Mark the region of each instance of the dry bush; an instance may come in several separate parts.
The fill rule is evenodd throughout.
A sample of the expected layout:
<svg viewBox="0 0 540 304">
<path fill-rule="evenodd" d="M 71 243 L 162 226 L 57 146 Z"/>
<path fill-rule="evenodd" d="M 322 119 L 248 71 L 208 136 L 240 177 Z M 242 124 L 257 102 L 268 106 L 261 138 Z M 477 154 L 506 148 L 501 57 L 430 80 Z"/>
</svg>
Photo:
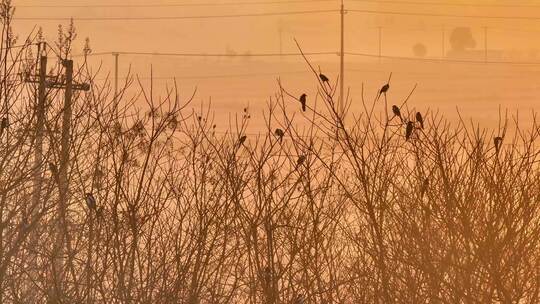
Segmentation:
<svg viewBox="0 0 540 304">
<path fill-rule="evenodd" d="M 50 302 L 55 303 L 312 303 L 535 303 L 539 302 L 540 179 L 538 141 L 540 128 L 536 123 L 521 130 L 517 120 L 502 119 L 503 126 L 495 134 L 461 122 L 447 123 L 442 116 L 424 112 L 424 129 L 416 121 L 412 99 L 394 100 L 390 92 L 369 103 L 362 97 L 363 112 L 356 117 L 348 109 L 352 101 L 346 98 L 343 111 L 338 106 L 334 81 L 322 82 L 313 68 L 317 94 L 308 98 L 307 111 L 302 113 L 297 97 L 305 88 L 289 89 L 282 84 L 265 111 L 266 132 L 249 134 L 250 111 L 246 108 L 225 131 L 213 121 L 210 108 L 196 112 L 190 109 L 191 96 L 181 98 L 175 85 L 157 99 L 152 88 L 132 84 L 136 78 L 128 78 L 119 96 L 112 95 L 110 83 L 94 83 L 95 76 L 86 65 L 78 66 L 76 80 L 91 82 L 91 91 L 74 95 L 70 137 L 68 190 L 65 215 L 58 211 L 60 184 L 49 164 L 60 163 L 63 95 L 59 89 L 48 89 L 42 160 L 36 164 L 36 84 L 22 83 L 17 73 L 34 71 L 37 63 L 28 44 L 19 55 L 26 59 L 15 64 L 2 60 L 3 116 L 9 115 L 9 124 L 0 137 L 0 303 Z M 86 207 L 85 193 L 93 193 L 99 207 L 95 210 Z M 406 121 L 413 121 L 414 128 L 408 141 L 405 137 Z M 404 122 L 392 113 L 391 104 L 399 105 Z M 504 136 L 502 148 L 494 148 L 493 136 Z M 38 200 L 32 200 L 38 179 L 42 183 Z M 8 55 L 1 58 L 13 58 L 16 49 L 2 48 Z M 126 93 L 136 85 L 138 98 Z M 276 127 L 283 131 L 283 139 L 275 133 Z"/>
</svg>

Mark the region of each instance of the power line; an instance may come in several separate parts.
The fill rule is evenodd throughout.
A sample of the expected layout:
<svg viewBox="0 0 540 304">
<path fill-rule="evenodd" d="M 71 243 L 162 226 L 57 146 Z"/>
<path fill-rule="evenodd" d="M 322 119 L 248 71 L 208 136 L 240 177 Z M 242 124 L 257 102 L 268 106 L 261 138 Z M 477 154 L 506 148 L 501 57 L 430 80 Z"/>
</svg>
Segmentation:
<svg viewBox="0 0 540 304">
<path fill-rule="evenodd" d="M 269 57 L 292 56 L 301 56 L 303 53 L 264 53 L 242 54 L 218 53 L 209 54 L 205 53 L 171 53 L 149 52 L 141 52 L 122 51 L 118 52 L 102 52 L 93 54 L 89 54 L 89 56 L 96 56 L 117 54 L 124 55 L 156 56 L 177 57 Z M 303 55 L 336 55 L 338 52 L 304 52 Z M 73 57 L 80 57 L 85 55 L 76 55 Z"/>
<path fill-rule="evenodd" d="M 111 21 L 134 20 L 174 20 L 197 19 L 229 18 L 252 17 L 277 16 L 290 15 L 297 15 L 318 14 L 334 12 L 338 12 L 340 10 L 310 10 L 308 11 L 297 11 L 275 12 L 261 13 L 218 15 L 205 15 L 183 16 L 167 16 L 145 17 L 24 17 L 12 18 L 15 20 L 57 21 L 67 21 L 71 20 L 82 21 Z"/>
<path fill-rule="evenodd" d="M 485 63 L 492 64 L 497 64 L 520 65 L 540 65 L 540 62 L 528 62 L 522 61 L 524 62 L 514 61 L 495 61 L 473 60 L 447 59 L 441 58 L 440 59 L 434 58 L 420 58 L 410 57 L 390 56 L 370 54 L 364 53 L 348 52 L 345 54 L 356 56 L 361 56 L 366 57 L 390 59 L 403 60 L 421 61 L 430 62 L 446 62 L 450 63 L 485 64 Z"/>
<path fill-rule="evenodd" d="M 441 6 L 445 6 L 468 7 L 494 7 L 515 8 L 540 7 L 539 5 L 525 4 L 492 4 L 470 3 L 461 3 L 439 2 L 413 1 L 402 1 L 380 0 L 349 0 L 349 1 L 369 3 L 392 4 L 420 5 Z"/>
<path fill-rule="evenodd" d="M 463 18 L 489 19 L 499 19 L 522 20 L 540 20 L 540 17 L 526 16 L 503 16 L 481 15 L 471 15 L 449 14 L 425 13 L 402 12 L 392 11 L 365 10 L 356 9 L 348 10 L 350 12 L 359 13 L 376 14 L 391 15 L 414 16 L 442 17 Z"/>
<path fill-rule="evenodd" d="M 124 55 L 147 56 L 181 57 L 268 57 L 291 56 L 301 56 L 303 53 L 265 53 L 243 54 L 225 54 L 187 53 L 167 53 L 145 52 L 127 51 L 119 52 L 113 51 L 115 52 L 102 52 L 90 54 L 87 56 L 99 56 L 117 54 Z M 540 62 L 514 61 L 489 61 L 452 59 L 438 58 L 422 58 L 398 56 L 390 56 L 356 52 L 345 52 L 346 55 L 360 56 L 364 57 L 390 59 L 401 60 L 431 62 L 438 63 L 442 62 L 449 63 L 461 63 L 478 64 L 482 63 L 495 64 L 520 65 L 540 65 Z M 304 52 L 303 54 L 307 56 L 318 55 L 338 55 L 340 52 Z M 84 55 L 77 54 L 72 57 L 83 57 Z"/>
<path fill-rule="evenodd" d="M 247 2 L 243 1 L 239 2 L 227 2 L 217 3 L 213 2 L 191 3 L 157 4 L 159 3 L 149 4 L 74 4 L 59 5 L 51 4 L 23 5 L 17 5 L 17 7 L 26 8 L 142 8 L 165 7 L 190 7 L 213 6 L 224 6 L 247 5 L 263 5 L 286 4 L 306 3 L 323 2 L 336 2 L 336 0 L 291 0 L 289 1 L 263 1 Z"/>
</svg>

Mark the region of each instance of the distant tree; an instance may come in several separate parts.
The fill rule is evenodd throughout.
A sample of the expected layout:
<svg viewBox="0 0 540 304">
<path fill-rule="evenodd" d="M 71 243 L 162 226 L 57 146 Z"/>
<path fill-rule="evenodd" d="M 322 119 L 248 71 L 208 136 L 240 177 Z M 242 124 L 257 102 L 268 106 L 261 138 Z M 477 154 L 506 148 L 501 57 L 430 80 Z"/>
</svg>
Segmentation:
<svg viewBox="0 0 540 304">
<path fill-rule="evenodd" d="M 450 41 L 451 47 L 453 51 L 463 51 L 469 48 L 473 48 L 476 46 L 476 42 L 472 35 L 471 29 L 467 27 L 456 27 L 452 32 L 450 37 Z"/>
<path fill-rule="evenodd" d="M 415 56 L 418 57 L 425 57 L 427 53 L 427 47 L 422 43 L 416 43 L 413 47 L 413 51 Z"/>
</svg>

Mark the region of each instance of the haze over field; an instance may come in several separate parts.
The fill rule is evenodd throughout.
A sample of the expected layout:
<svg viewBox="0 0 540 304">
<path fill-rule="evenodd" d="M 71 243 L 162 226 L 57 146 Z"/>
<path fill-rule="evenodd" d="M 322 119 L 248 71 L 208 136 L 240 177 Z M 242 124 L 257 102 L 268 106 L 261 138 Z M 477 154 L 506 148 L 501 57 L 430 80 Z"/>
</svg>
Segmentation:
<svg viewBox="0 0 540 304">
<path fill-rule="evenodd" d="M 353 99 L 359 102 L 363 83 L 366 98 L 371 99 L 389 74 L 393 73 L 393 88 L 389 96 L 395 103 L 403 99 L 416 83 L 418 87 L 413 96 L 414 105 L 420 109 L 440 110 L 450 119 L 457 118 L 456 106 L 460 109 L 466 118 L 474 118 L 485 126 L 491 126 L 498 120 L 499 106 L 513 113 L 519 109 L 523 124 L 530 119 L 530 111 L 537 106 L 538 79 L 540 75 L 540 43 L 536 38 L 540 32 L 540 19 L 535 19 L 540 11 L 540 5 L 533 1 L 508 2 L 494 1 L 433 1 L 426 4 L 420 1 L 375 1 L 345 0 L 345 51 L 372 56 L 345 55 L 346 84 Z M 82 52 L 83 37 L 90 37 L 93 53 L 126 52 L 194 54 L 221 54 L 232 55 L 298 53 L 293 38 L 297 39 L 305 52 L 334 52 L 336 55 L 315 55 L 308 58 L 335 80 L 339 73 L 340 24 L 339 1 L 290 1 L 286 3 L 275 1 L 120 1 L 48 1 L 18 0 L 17 18 L 73 18 L 80 38 L 74 53 Z M 240 112 L 248 103 L 255 118 L 277 90 L 276 78 L 280 77 L 290 88 L 314 93 L 315 88 L 301 85 L 314 78 L 300 56 L 266 57 L 193 57 L 120 54 L 119 59 L 120 77 L 124 76 L 129 68 L 143 78 L 149 78 L 152 64 L 155 86 L 170 84 L 175 76 L 185 95 L 197 88 L 196 103 L 212 101 L 219 122 L 227 121 L 229 114 Z M 42 26 L 47 37 L 54 40 L 58 23 L 68 24 L 67 20 L 30 20 L 14 20 L 14 25 L 18 33 L 28 33 L 37 24 Z M 468 27 L 475 44 L 467 49 L 467 54 L 456 55 L 450 40 L 453 30 L 458 27 Z M 110 53 L 89 58 L 91 63 L 103 63 L 105 70 L 112 70 L 114 61 Z M 485 27 L 487 27 L 487 61 L 515 63 L 468 63 L 428 61 L 432 59 L 485 61 Z M 381 31 L 381 56 L 416 58 L 422 60 L 379 58 L 379 27 Z M 425 54 L 415 54 L 412 47 L 418 43 L 425 45 Z M 167 19 L 181 16 L 196 16 L 196 19 Z M 270 16 L 237 16 L 269 13 L 278 13 Z M 352 111 L 360 111 L 360 104 L 353 102 Z M 255 119 L 251 125 L 256 130 L 258 123 Z M 99 18 L 121 18 L 117 20 L 104 20 Z M 316 13 L 304 13 L 307 11 L 323 11 Z M 465 16 L 485 16 L 475 18 Z"/>
</svg>

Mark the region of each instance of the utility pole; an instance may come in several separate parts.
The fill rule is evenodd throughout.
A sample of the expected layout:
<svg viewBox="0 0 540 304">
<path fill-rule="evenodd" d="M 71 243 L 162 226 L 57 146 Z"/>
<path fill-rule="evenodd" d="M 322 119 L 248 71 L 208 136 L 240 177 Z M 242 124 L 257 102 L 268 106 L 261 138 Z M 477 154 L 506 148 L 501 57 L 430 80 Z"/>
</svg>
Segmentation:
<svg viewBox="0 0 540 304">
<path fill-rule="evenodd" d="M 29 223 L 37 220 L 41 198 L 42 184 L 42 174 L 43 150 L 43 134 L 44 132 L 46 87 L 47 57 L 45 54 L 46 43 L 38 43 L 38 55 L 40 59 L 39 80 L 36 107 L 36 123 L 34 163 L 33 186 L 33 193 L 32 201 L 29 212 L 26 213 L 27 219 Z M 30 243 L 33 248 L 37 248 L 38 244 L 38 235 L 36 230 L 31 232 Z M 29 287 L 29 297 L 30 302 L 37 302 L 37 294 L 34 287 Z M 37 268 L 37 256 L 32 253 L 31 260 L 31 270 L 33 274 L 38 275 L 34 272 Z"/>
<path fill-rule="evenodd" d="M 50 88 L 65 89 L 61 138 L 60 164 L 57 178 L 59 192 L 58 203 L 57 236 L 54 251 L 53 274 L 54 282 L 60 284 L 60 286 L 53 286 L 52 295 L 52 303 L 57 303 L 61 297 L 62 291 L 61 285 L 64 281 L 64 245 L 70 246 L 68 236 L 67 213 L 67 206 L 69 186 L 68 178 L 69 158 L 72 106 L 72 94 L 73 90 L 78 90 L 89 91 L 89 85 L 85 83 L 81 84 L 73 84 L 73 60 L 63 60 L 63 64 L 66 69 L 66 73 L 65 82 L 59 82 L 53 77 L 47 77 L 46 72 L 46 66 L 47 60 L 46 56 L 42 56 L 41 58 L 39 79 L 36 79 L 35 75 L 26 75 L 26 82 L 35 83 L 39 83 L 39 96 L 37 120 L 36 137 L 37 146 L 35 156 L 35 161 L 42 160 L 43 126 L 45 121 L 45 92 L 46 88 Z M 34 199 L 39 200 L 38 192 L 36 187 L 34 193 Z M 39 171 L 37 180 L 40 182 L 41 175 Z"/>
<path fill-rule="evenodd" d="M 339 105 L 338 110 L 342 113 L 340 114 L 344 114 L 345 104 L 344 80 L 345 79 L 344 62 L 344 32 L 345 24 L 344 26 L 345 19 L 344 21 L 345 13 L 343 1 L 344 0 L 341 0 L 341 11 L 340 9 L 341 17 L 341 37 L 340 60 L 340 92 Z"/>
<path fill-rule="evenodd" d="M 378 55 L 379 63 L 381 62 L 382 50 L 382 28 L 380 25 L 378 28 Z"/>
<path fill-rule="evenodd" d="M 113 55 L 115 58 L 115 76 L 114 93 L 114 101 L 116 102 L 118 98 L 118 65 L 119 53 L 113 53 Z"/>
<path fill-rule="evenodd" d="M 484 62 L 487 63 L 488 55 L 488 39 L 487 30 L 487 26 L 482 27 L 484 28 Z"/>
<path fill-rule="evenodd" d="M 283 26 L 283 22 L 281 18 L 279 21 L 278 27 L 279 43 L 279 49 L 280 59 L 282 59 L 283 50 L 282 46 L 282 42 Z"/>
<path fill-rule="evenodd" d="M 445 28 L 443 24 L 442 31 L 442 54 L 441 58 L 444 59 L 446 57 L 445 42 Z"/>
</svg>

